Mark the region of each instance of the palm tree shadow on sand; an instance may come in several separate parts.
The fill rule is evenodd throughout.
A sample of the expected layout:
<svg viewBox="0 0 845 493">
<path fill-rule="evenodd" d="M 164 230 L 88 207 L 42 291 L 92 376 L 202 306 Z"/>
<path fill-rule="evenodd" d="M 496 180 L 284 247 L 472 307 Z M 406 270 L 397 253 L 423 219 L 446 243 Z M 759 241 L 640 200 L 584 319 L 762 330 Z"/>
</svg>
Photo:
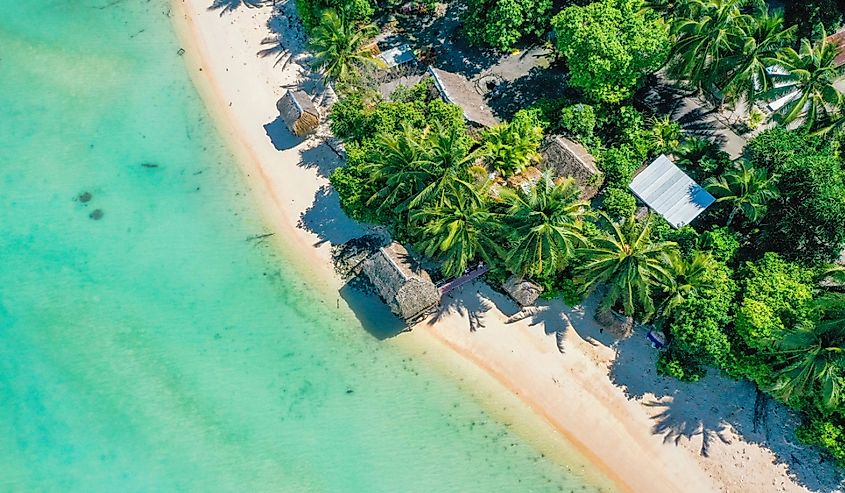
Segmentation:
<svg viewBox="0 0 845 493">
<path fill-rule="evenodd" d="M 209 8 L 209 10 L 220 10 L 220 14 L 221 16 L 229 12 L 236 10 L 242 6 L 249 8 L 256 8 L 264 6 L 272 2 L 268 0 L 214 0 L 212 4 Z"/>
</svg>

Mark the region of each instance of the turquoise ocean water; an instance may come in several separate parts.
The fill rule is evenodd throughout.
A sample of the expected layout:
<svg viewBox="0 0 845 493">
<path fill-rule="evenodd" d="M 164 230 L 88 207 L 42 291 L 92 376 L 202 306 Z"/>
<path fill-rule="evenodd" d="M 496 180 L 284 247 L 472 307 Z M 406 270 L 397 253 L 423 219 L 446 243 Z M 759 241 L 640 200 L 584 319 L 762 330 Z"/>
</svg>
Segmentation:
<svg viewBox="0 0 845 493">
<path fill-rule="evenodd" d="M 49 0 L 38 2 L 0 1 L 0 304 L 0 492 L 326 491 L 355 492 L 596 491 L 496 419 L 455 380 L 402 351 L 397 345 L 379 341 L 304 286 L 270 245 L 245 239 L 266 231 L 245 193 L 247 189 L 187 78 L 164 0 Z"/>
</svg>

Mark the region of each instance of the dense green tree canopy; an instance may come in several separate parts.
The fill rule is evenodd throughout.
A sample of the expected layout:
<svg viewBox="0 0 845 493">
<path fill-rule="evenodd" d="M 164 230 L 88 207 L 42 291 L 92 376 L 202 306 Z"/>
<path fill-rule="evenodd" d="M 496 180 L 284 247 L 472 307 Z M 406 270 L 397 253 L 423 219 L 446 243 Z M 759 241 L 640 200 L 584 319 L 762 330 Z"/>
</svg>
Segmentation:
<svg viewBox="0 0 845 493">
<path fill-rule="evenodd" d="M 470 40 L 478 44 L 483 44 L 501 50 L 507 50 L 512 48 L 523 38 L 527 36 L 541 36 L 548 28 L 548 20 L 552 4 L 552 0 L 468 0 L 467 9 L 463 18 L 465 31 Z"/>
<path fill-rule="evenodd" d="M 667 28 L 658 17 L 648 12 L 642 13 L 642 2 L 635 0 L 601 0 L 583 7 L 575 5 L 566 8 L 552 19 L 558 49 L 565 58 L 570 71 L 570 83 L 583 91 L 591 99 L 598 102 L 617 103 L 628 99 L 641 84 L 645 76 L 660 68 L 669 53 L 670 46 Z"/>
</svg>

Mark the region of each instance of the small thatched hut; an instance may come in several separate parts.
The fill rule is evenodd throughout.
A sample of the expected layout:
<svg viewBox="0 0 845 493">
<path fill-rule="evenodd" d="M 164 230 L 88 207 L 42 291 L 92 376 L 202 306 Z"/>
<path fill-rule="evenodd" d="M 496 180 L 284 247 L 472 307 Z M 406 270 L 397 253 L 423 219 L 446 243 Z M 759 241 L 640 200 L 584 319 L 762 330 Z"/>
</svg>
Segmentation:
<svg viewBox="0 0 845 493">
<path fill-rule="evenodd" d="M 439 303 L 440 297 L 440 292 L 432 282 L 427 272 L 413 267 L 411 259 L 406 249 L 398 243 L 394 242 L 381 248 L 363 262 L 363 272 L 367 275 L 379 294 L 395 314 L 407 321 L 412 322 L 424 315 L 433 307 Z"/>
<path fill-rule="evenodd" d="M 633 334 L 634 321 L 632 317 L 625 316 L 613 310 L 598 308 L 595 313 L 594 319 L 616 338 L 621 339 L 627 338 Z"/>
<path fill-rule="evenodd" d="M 319 111 L 310 98 L 306 93 L 300 90 L 293 91 L 288 90 L 285 94 L 277 103 L 277 108 L 290 131 L 295 135 L 302 136 L 314 132 L 319 125 L 320 117 Z"/>
<path fill-rule="evenodd" d="M 543 287 L 531 281 L 519 278 L 515 275 L 509 278 L 502 286 L 503 290 L 521 306 L 525 307 L 533 305 L 537 300 L 543 291 Z"/>
<path fill-rule="evenodd" d="M 597 192 L 601 183 L 602 175 L 596 166 L 594 157 L 581 145 L 565 137 L 558 135 L 545 137 L 539 151 L 542 158 L 541 165 L 543 169 L 552 169 L 557 177 L 572 177 L 582 190 L 582 198 L 591 199 Z"/>
</svg>

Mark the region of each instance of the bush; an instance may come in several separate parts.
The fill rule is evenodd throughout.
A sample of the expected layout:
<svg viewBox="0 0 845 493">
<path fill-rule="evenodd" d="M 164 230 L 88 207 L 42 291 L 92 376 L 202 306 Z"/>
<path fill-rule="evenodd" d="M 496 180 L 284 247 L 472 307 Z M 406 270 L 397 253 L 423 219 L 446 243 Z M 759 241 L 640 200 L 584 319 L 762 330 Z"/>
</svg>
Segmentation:
<svg viewBox="0 0 845 493">
<path fill-rule="evenodd" d="M 636 198 L 625 189 L 616 187 L 608 187 L 603 194 L 602 209 L 606 211 L 611 217 L 618 218 L 627 218 L 633 215 L 636 209 Z"/>
<path fill-rule="evenodd" d="M 583 301 L 583 290 L 575 281 L 568 277 L 561 276 L 557 276 L 550 280 L 546 280 L 542 282 L 544 289 L 541 298 L 549 300 L 559 298 L 563 300 L 568 306 L 573 307 L 580 305 Z"/>
<path fill-rule="evenodd" d="M 704 233 L 701 237 L 700 245 L 704 249 L 710 252 L 714 259 L 728 264 L 732 264 L 740 247 L 739 234 L 726 227 L 716 227 Z"/>
<path fill-rule="evenodd" d="M 297 0 L 296 3 L 297 12 L 305 29 L 309 32 L 319 25 L 323 11 L 329 9 L 334 10 L 339 13 L 343 12 L 350 21 L 357 22 L 369 22 L 374 14 L 374 8 L 370 0 Z"/>
<path fill-rule="evenodd" d="M 668 330 L 672 338 L 670 346 L 677 356 L 698 366 L 710 365 L 715 366 L 722 366 L 728 358 L 731 351 L 731 345 L 724 328 L 730 323 L 737 287 L 732 277 L 732 272 L 725 264 L 715 263 L 714 267 L 707 272 L 703 286 L 687 295 L 684 300 L 674 311 Z"/>
<path fill-rule="evenodd" d="M 831 420 L 819 418 L 814 418 L 800 427 L 796 431 L 797 436 L 804 444 L 819 446 L 826 450 L 836 461 L 840 467 L 845 467 L 845 428 L 840 423 L 836 423 Z"/>
<path fill-rule="evenodd" d="M 632 179 L 634 172 L 642 165 L 643 160 L 638 152 L 627 144 L 619 147 L 608 149 L 600 156 L 599 166 L 605 175 L 606 181 L 610 187 L 614 185 L 618 188 L 623 188 L 628 186 Z"/>
<path fill-rule="evenodd" d="M 751 349 L 768 349 L 788 329 L 801 326 L 808 323 L 809 305 L 813 292 L 813 271 L 796 264 L 787 262 L 775 253 L 766 253 L 762 259 L 756 262 L 747 262 L 743 270 L 742 292 L 743 296 L 735 321 L 736 332 Z"/>
<path fill-rule="evenodd" d="M 504 51 L 512 48 L 523 38 L 527 36 L 542 36 L 548 29 L 548 14 L 552 6 L 551 0 L 469 0 L 466 11 L 463 17 L 464 27 L 467 36 L 472 43 L 487 45 L 496 49 Z"/>
<path fill-rule="evenodd" d="M 665 351 L 659 354 L 656 366 L 658 374 L 671 377 L 686 382 L 695 382 L 701 379 L 706 373 L 706 369 L 693 361 L 684 358 L 671 351 Z"/>
<path fill-rule="evenodd" d="M 577 104 L 565 107 L 561 112 L 561 116 L 560 127 L 566 131 L 568 135 L 585 145 L 591 146 L 594 137 L 594 133 L 597 122 L 596 114 L 594 108 L 589 105 L 579 103 Z"/>
<path fill-rule="evenodd" d="M 484 157 L 488 164 L 502 175 L 506 176 L 523 171 L 533 161 L 539 159 L 538 149 L 543 137 L 543 132 L 539 117 L 539 112 L 530 110 L 519 110 L 510 122 L 503 123 L 484 131 L 481 141 Z"/>
<path fill-rule="evenodd" d="M 819 25 L 820 23 L 828 34 L 835 32 L 840 26 L 842 19 L 842 10 L 840 2 L 836 0 L 792 0 L 786 2 L 784 13 L 785 25 L 798 25 L 797 37 L 802 38 L 814 39 L 820 36 Z"/>
</svg>

